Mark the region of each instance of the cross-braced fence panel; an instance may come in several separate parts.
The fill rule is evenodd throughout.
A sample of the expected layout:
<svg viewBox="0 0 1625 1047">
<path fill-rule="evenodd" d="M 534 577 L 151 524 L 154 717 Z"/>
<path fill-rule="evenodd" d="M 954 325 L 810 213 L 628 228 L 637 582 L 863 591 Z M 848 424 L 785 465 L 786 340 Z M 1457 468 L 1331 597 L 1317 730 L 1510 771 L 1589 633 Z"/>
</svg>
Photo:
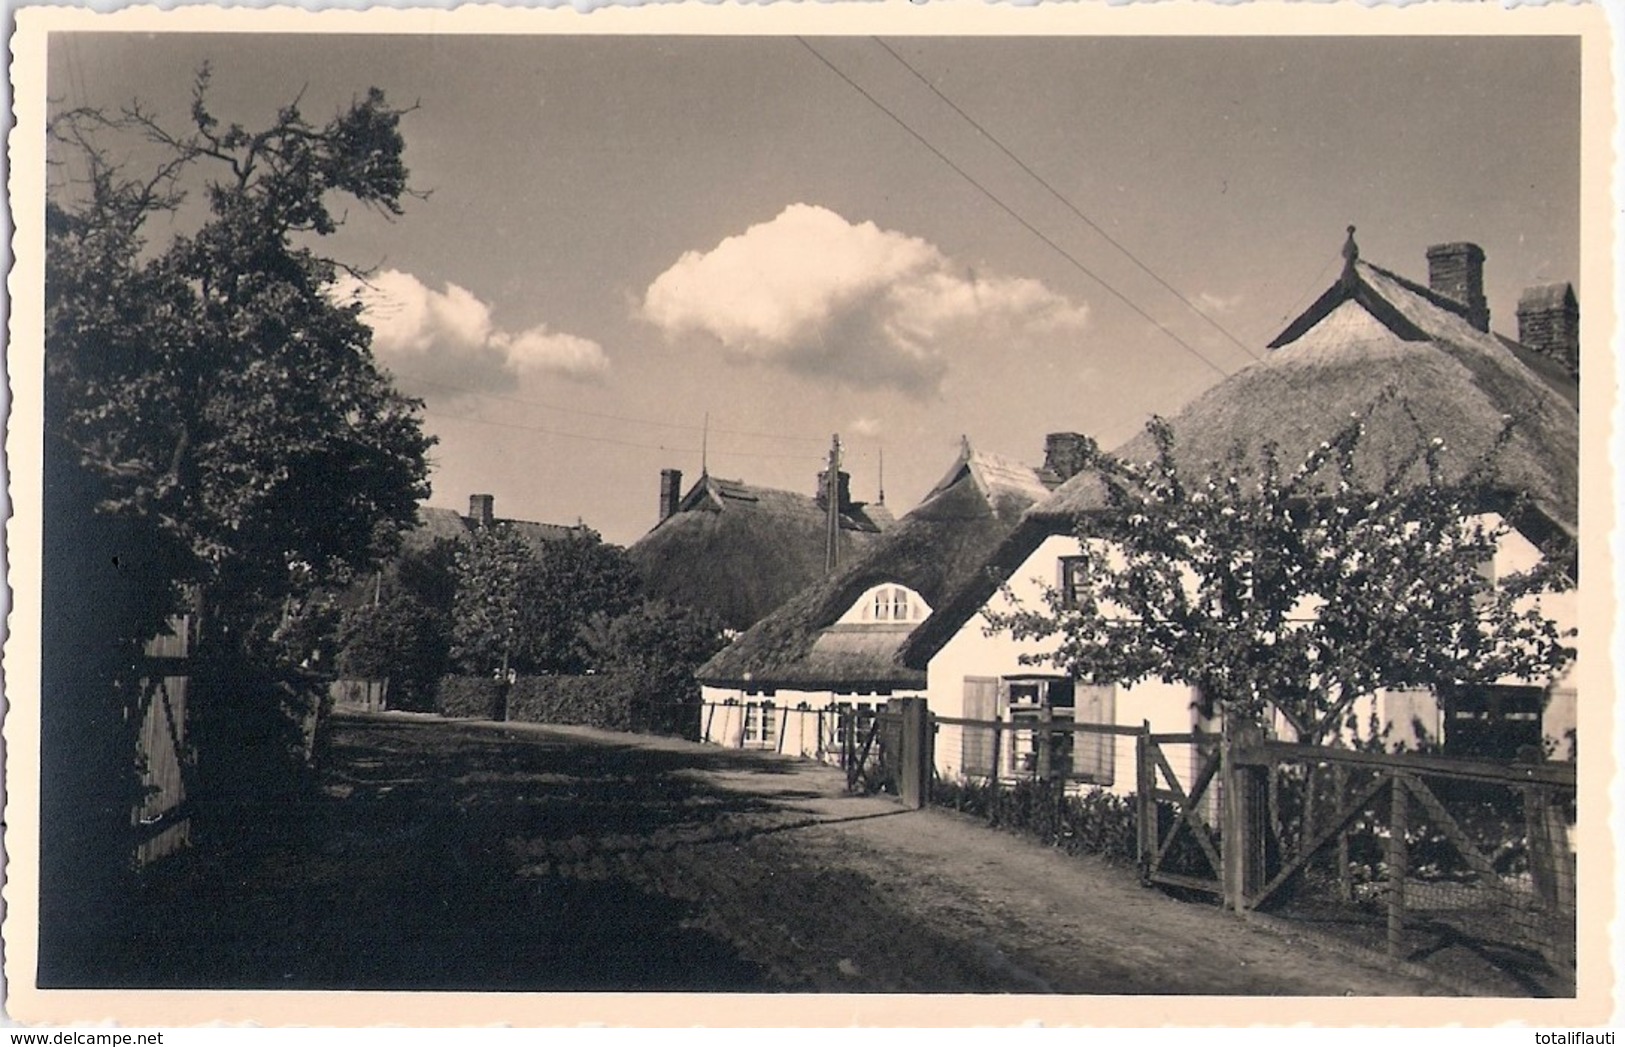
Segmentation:
<svg viewBox="0 0 1625 1047">
<path fill-rule="evenodd" d="M 1506 963 L 1541 963 L 1559 977 L 1573 978 L 1575 928 L 1574 855 L 1570 841 L 1576 802 L 1572 764 L 1498 764 L 1420 756 L 1358 753 L 1270 743 L 1258 758 L 1268 766 L 1269 825 L 1266 881 L 1247 904 L 1299 916 L 1380 929 L 1390 954 L 1404 957 L 1455 944 Z"/>
</svg>

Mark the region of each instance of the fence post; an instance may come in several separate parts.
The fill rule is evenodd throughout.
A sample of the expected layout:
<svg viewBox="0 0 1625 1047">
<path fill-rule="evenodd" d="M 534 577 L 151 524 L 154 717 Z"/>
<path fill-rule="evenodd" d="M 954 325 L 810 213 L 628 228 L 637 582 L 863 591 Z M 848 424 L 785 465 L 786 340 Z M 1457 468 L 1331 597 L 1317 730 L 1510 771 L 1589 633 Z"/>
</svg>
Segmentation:
<svg viewBox="0 0 1625 1047">
<path fill-rule="evenodd" d="M 995 793 L 999 786 L 999 781 L 1002 739 L 1002 731 L 995 720 L 995 725 L 990 729 L 993 735 L 992 742 L 990 773 L 990 789 Z"/>
<path fill-rule="evenodd" d="M 1142 885 L 1150 885 L 1149 877 L 1158 837 L 1157 807 L 1153 794 L 1155 790 L 1155 771 L 1151 763 L 1150 746 L 1150 723 L 1144 719 L 1141 733 L 1135 738 L 1136 756 L 1136 821 L 1138 860 Z"/>
<path fill-rule="evenodd" d="M 1261 889 L 1265 881 L 1268 826 L 1268 788 L 1265 770 L 1242 762 L 1242 754 L 1262 742 L 1262 728 L 1226 710 L 1221 745 L 1221 773 L 1223 777 L 1224 805 L 1221 841 L 1225 906 L 1240 912 L 1247 910 L 1249 899 Z"/>
<path fill-rule="evenodd" d="M 928 804 L 932 761 L 931 721 L 924 698 L 910 697 L 893 699 L 893 705 L 901 714 L 901 741 L 899 758 L 898 783 L 899 797 L 905 807 L 918 810 Z"/>
<path fill-rule="evenodd" d="M 1553 967 L 1561 971 L 1574 965 L 1574 925 L 1575 904 L 1572 855 L 1567 846 L 1567 833 L 1560 807 L 1552 802 L 1552 791 L 1544 786 L 1529 786 L 1523 790 L 1529 862 L 1533 889 L 1543 920 L 1541 950 Z"/>
<path fill-rule="evenodd" d="M 1405 882 L 1408 871 L 1408 810 L 1406 788 L 1402 775 L 1394 774 L 1391 778 L 1391 807 L 1387 859 L 1388 871 L 1387 928 L 1387 951 L 1389 956 L 1398 957 L 1402 952 L 1405 908 Z"/>
<path fill-rule="evenodd" d="M 1353 903 L 1354 894 L 1350 847 L 1350 834 L 1346 826 L 1338 831 L 1336 855 L 1339 899 L 1345 903 Z M 1336 765 L 1333 772 L 1334 796 L 1333 811 L 1340 811 L 1346 799 L 1347 789 L 1347 769 L 1341 765 Z"/>
<path fill-rule="evenodd" d="M 1038 711 L 1039 717 L 1037 727 L 1035 728 L 1036 776 L 1038 780 L 1047 782 L 1051 778 L 1053 739 L 1051 728 L 1053 713 L 1049 706 L 1042 706 Z"/>
</svg>

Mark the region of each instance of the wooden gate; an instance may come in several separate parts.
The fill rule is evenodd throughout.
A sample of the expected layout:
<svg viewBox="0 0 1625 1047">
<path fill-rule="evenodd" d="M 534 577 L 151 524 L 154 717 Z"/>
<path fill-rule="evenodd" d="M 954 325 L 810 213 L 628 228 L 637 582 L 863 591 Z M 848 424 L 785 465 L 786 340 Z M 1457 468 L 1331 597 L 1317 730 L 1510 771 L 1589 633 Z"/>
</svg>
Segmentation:
<svg viewBox="0 0 1625 1047">
<path fill-rule="evenodd" d="M 1217 818 L 1216 787 L 1221 764 L 1220 737 L 1207 734 L 1154 734 L 1147 730 L 1137 736 L 1137 830 L 1140 870 L 1143 883 L 1173 886 L 1223 895 L 1223 865 L 1220 852 L 1221 840 L 1213 825 Z M 1183 777 L 1176 767 L 1176 763 L 1186 768 Z"/>
<path fill-rule="evenodd" d="M 191 806 L 189 785 L 195 763 L 188 735 L 187 709 L 196 616 L 183 615 L 171 620 L 169 633 L 154 638 L 146 644 L 135 712 L 140 719 L 137 749 L 143 796 L 131 813 L 136 867 L 144 866 L 182 848 L 189 842 Z"/>
<path fill-rule="evenodd" d="M 841 740 L 841 765 L 846 772 L 849 791 L 866 793 L 898 791 L 896 776 L 897 760 L 901 748 L 902 716 L 895 712 L 855 708 L 842 711 L 840 728 Z"/>
</svg>

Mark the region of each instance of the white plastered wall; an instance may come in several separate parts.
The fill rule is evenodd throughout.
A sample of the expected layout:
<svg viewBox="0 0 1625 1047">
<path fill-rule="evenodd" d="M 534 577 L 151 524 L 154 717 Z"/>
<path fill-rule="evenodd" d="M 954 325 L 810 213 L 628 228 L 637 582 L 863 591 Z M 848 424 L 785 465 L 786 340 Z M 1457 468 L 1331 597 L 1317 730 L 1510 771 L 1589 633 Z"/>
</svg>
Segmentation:
<svg viewBox="0 0 1625 1047">
<path fill-rule="evenodd" d="M 965 679 L 972 677 L 998 677 L 1057 671 L 1047 664 L 1023 664 L 1022 655 L 1039 655 L 1054 649 L 1054 643 L 1042 645 L 1032 641 L 1018 641 L 1006 632 L 986 634 L 986 619 L 980 613 L 972 617 L 932 659 L 927 670 L 927 697 L 930 710 L 940 716 L 964 717 Z M 1148 721 L 1155 732 L 1184 733 L 1192 730 L 1194 689 L 1188 685 L 1149 680 L 1130 688 L 1119 688 L 1115 701 L 1115 722 L 1121 726 L 1140 726 Z M 1042 607 L 1044 589 L 1058 584 L 1061 557 L 1077 555 L 1080 550 L 1076 537 L 1061 535 L 1047 537 L 1011 576 L 1006 590 L 992 596 L 986 608 L 997 612 Z M 938 774 L 950 780 L 961 774 L 959 746 L 939 743 L 936 753 Z M 1126 764 L 1120 751 L 1117 762 L 1119 769 L 1109 791 L 1127 795 L 1135 790 L 1131 759 Z M 1118 743 L 1132 755 L 1132 740 Z"/>
</svg>

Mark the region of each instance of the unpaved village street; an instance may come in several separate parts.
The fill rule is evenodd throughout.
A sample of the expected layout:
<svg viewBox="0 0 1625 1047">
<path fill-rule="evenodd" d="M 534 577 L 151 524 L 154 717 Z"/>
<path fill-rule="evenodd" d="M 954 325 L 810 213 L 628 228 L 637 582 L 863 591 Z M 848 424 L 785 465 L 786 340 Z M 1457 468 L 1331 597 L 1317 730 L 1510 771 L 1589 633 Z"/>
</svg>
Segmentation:
<svg viewBox="0 0 1625 1047">
<path fill-rule="evenodd" d="M 98 953 L 120 969 L 77 973 L 123 985 L 349 989 L 660 990 L 1418 995 L 1443 991 L 1317 944 L 1251 926 L 1211 906 L 1177 901 L 1139 886 L 1132 870 L 1063 855 L 947 810 L 905 811 L 889 798 L 847 796 L 839 770 L 782 757 L 582 729 L 385 716 L 336 718 L 323 766 L 323 796 L 221 859 L 194 852 L 166 865 L 147 888 L 147 903 L 121 932 L 128 947 Z"/>
</svg>

